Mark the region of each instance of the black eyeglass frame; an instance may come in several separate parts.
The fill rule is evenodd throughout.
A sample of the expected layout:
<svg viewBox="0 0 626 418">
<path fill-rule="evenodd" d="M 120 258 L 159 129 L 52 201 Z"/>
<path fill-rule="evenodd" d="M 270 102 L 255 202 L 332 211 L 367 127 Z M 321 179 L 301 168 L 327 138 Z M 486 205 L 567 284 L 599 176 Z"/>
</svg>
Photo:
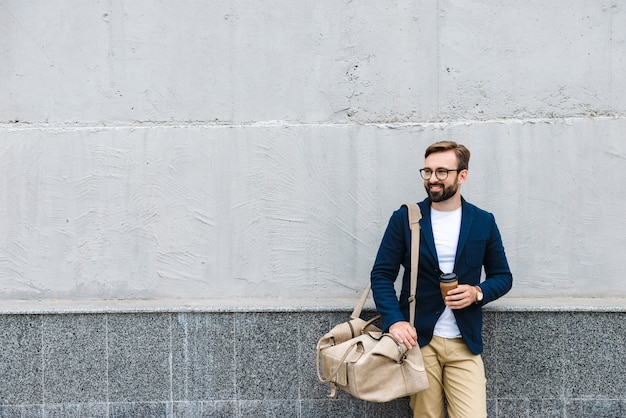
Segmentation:
<svg viewBox="0 0 626 418">
<path fill-rule="evenodd" d="M 434 173 L 437 179 L 441 181 L 443 181 L 447 179 L 449 175 L 449 172 L 454 171 L 459 172 L 465 170 L 463 169 L 452 169 L 438 168 L 434 170 L 434 171 L 428 168 L 423 168 L 419 170 L 421 177 L 425 180 L 430 180 L 430 178 L 432 178 L 433 173 Z M 440 173 L 442 173 L 445 172 L 445 177 L 441 178 L 439 174 Z M 429 174 L 425 174 L 429 172 L 431 173 Z"/>
</svg>

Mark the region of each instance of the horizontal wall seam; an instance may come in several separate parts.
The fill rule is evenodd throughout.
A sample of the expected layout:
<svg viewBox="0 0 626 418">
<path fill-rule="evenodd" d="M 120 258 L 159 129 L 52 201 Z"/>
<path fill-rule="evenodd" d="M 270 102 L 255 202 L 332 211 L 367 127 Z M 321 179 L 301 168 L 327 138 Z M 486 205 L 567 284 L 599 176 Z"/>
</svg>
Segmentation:
<svg viewBox="0 0 626 418">
<path fill-rule="evenodd" d="M 614 114 L 598 116 L 583 116 L 531 118 L 468 119 L 462 119 L 416 122 L 386 122 L 382 121 L 339 123 L 319 122 L 304 122 L 284 120 L 256 121 L 252 122 L 217 121 L 139 121 L 129 124 L 110 122 L 95 122 L 91 121 L 81 122 L 50 123 L 32 122 L 0 123 L 0 131 L 51 130 L 71 131 L 90 130 L 96 131 L 134 129 L 167 128 L 179 129 L 184 128 L 229 128 L 267 127 L 335 127 L 367 126 L 392 129 L 422 127 L 431 127 L 440 129 L 458 126 L 465 126 L 475 124 L 506 123 L 519 124 L 545 124 L 564 123 L 569 124 L 579 121 L 602 120 L 615 120 L 626 119 L 626 114 Z"/>
</svg>

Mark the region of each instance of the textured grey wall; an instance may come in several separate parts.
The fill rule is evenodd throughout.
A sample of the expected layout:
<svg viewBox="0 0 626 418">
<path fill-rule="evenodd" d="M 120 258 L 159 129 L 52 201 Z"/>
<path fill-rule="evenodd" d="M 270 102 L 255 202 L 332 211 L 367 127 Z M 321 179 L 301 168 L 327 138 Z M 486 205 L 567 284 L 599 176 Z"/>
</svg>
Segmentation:
<svg viewBox="0 0 626 418">
<path fill-rule="evenodd" d="M 446 137 L 469 145 L 474 154 L 464 191 L 467 199 L 495 213 L 499 222 L 516 281 L 510 297 L 625 296 L 620 263 L 626 243 L 625 191 L 626 10 L 620 2 L 599 3 L 583 1 L 497 3 L 482 1 L 420 3 L 404 0 L 388 2 L 276 1 L 253 4 L 223 0 L 158 3 L 109 1 L 93 4 L 65 0 L 36 3 L 4 2 L 0 7 L 0 131 L 3 147 L 0 163 L 0 299 L 29 301 L 135 299 L 206 299 L 208 304 L 252 305 L 251 298 L 273 306 L 314 305 L 355 297 L 364 286 L 388 217 L 401 203 L 425 197 L 417 173 L 426 144 Z"/>
</svg>

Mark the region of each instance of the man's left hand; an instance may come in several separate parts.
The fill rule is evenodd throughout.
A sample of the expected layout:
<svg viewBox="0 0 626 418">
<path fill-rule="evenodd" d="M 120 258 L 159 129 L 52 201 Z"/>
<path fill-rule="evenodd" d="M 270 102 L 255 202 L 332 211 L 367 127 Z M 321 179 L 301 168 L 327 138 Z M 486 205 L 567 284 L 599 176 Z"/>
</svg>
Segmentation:
<svg viewBox="0 0 626 418">
<path fill-rule="evenodd" d="M 476 302 L 478 290 L 472 285 L 461 284 L 456 288 L 448 291 L 447 295 L 445 299 L 445 304 L 452 309 L 462 309 L 469 306 L 475 302 Z"/>
</svg>

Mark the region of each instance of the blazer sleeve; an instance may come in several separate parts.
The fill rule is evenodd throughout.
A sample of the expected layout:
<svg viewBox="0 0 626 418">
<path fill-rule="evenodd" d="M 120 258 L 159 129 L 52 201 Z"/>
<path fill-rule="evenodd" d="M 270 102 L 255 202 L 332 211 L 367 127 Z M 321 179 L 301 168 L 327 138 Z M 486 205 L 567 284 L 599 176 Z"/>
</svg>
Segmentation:
<svg viewBox="0 0 626 418">
<path fill-rule="evenodd" d="M 491 232 L 488 239 L 483 262 L 485 274 L 485 281 L 479 285 L 484 293 L 483 305 L 499 298 L 508 292 L 512 286 L 512 274 L 509 267 L 502 241 L 501 235 L 492 214 L 489 214 L 491 221 Z"/>
<path fill-rule="evenodd" d="M 410 232 L 408 225 L 408 213 L 406 207 L 402 207 L 392 214 L 382 239 L 371 273 L 371 287 L 376 307 L 382 318 L 383 324 L 383 330 L 387 330 L 394 323 L 407 320 L 403 315 L 394 286 L 401 265 L 406 268 L 407 256 L 407 236 Z"/>
</svg>

